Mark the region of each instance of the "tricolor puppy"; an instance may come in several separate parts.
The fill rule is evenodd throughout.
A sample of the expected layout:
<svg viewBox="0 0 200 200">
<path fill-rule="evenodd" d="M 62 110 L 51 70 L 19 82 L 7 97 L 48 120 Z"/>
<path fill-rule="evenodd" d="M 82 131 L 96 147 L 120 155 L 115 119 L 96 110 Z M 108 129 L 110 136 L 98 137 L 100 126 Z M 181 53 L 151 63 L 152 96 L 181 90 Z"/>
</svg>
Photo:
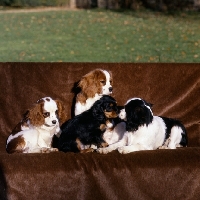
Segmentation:
<svg viewBox="0 0 200 200">
<path fill-rule="evenodd" d="M 118 142 L 106 148 L 98 149 L 99 153 L 103 153 L 105 154 L 114 150 L 117 149 L 120 153 L 125 154 L 136 151 L 145 150 L 153 150 L 158 148 L 175 149 L 178 147 L 187 147 L 187 136 L 185 128 L 179 121 L 174 119 L 156 116 L 153 116 L 153 113 L 151 109 L 152 105 L 143 100 L 139 98 L 133 98 L 128 100 L 126 104 L 124 109 L 120 112 L 119 116 L 126 121 L 126 131 L 122 139 Z"/>
<path fill-rule="evenodd" d="M 89 146 L 94 145 L 98 147 L 104 147 L 108 145 L 103 139 L 103 135 L 106 129 L 108 121 L 118 116 L 117 104 L 115 99 L 108 95 L 103 95 L 100 99 L 95 102 L 90 109 L 85 111 L 69 120 L 61 126 L 61 134 L 59 138 L 58 147 L 60 151 L 67 152 L 80 152 L 82 153 L 91 152 L 94 150 Z"/>
<path fill-rule="evenodd" d="M 112 77 L 111 73 L 105 70 L 101 69 L 95 69 L 82 77 L 78 85 L 79 86 L 81 90 L 80 93 L 78 93 L 76 97 L 75 108 L 75 115 L 81 114 L 83 112 L 91 108 L 95 101 L 99 100 L 102 96 L 103 95 L 109 95 L 111 94 L 113 89 L 112 86 Z"/>
<path fill-rule="evenodd" d="M 53 134 L 59 134 L 60 130 L 59 124 L 66 120 L 64 109 L 61 102 L 57 100 L 53 100 L 53 99 L 49 97 L 44 97 L 46 98 L 39 99 L 32 109 L 30 109 L 25 113 L 23 118 L 20 123 L 18 123 L 7 140 L 6 149 L 8 153 L 42 153 L 54 151 L 59 150 L 51 147 L 52 140 Z"/>
</svg>

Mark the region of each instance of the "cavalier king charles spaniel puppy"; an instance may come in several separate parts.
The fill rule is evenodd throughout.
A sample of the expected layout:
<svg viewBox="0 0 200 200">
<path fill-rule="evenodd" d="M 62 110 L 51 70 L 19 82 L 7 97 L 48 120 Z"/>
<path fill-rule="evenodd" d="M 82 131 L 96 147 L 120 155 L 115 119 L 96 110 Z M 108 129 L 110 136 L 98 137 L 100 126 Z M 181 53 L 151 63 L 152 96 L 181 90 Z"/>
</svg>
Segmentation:
<svg viewBox="0 0 200 200">
<path fill-rule="evenodd" d="M 178 147 L 187 147 L 187 135 L 185 127 L 183 126 L 181 122 L 175 119 L 167 118 L 165 117 L 153 116 L 153 113 L 151 109 L 152 104 L 148 103 L 144 100 L 140 98 L 133 98 L 128 100 L 124 107 L 121 111 L 119 115 L 120 118 L 126 120 L 126 131 L 122 139 L 118 142 L 109 146 L 109 147 L 97 149 L 99 153 L 103 153 L 105 154 L 114 150 L 117 149 L 120 153 L 125 154 L 136 151 L 144 150 L 165 149 L 175 149 Z"/>
<path fill-rule="evenodd" d="M 113 89 L 112 86 L 112 74 L 109 72 L 105 70 L 101 69 L 95 69 L 82 77 L 78 85 L 78 87 L 82 90 L 77 94 L 76 98 L 75 107 L 75 115 L 81 114 L 83 112 L 91 108 L 95 101 L 99 100 L 102 96 L 103 95 L 109 95 L 111 94 Z"/>
<path fill-rule="evenodd" d="M 52 141 L 52 137 L 56 134 L 60 134 L 60 126 L 59 124 L 65 121 L 66 117 L 62 103 L 49 97 L 45 97 L 38 100 L 34 107 L 30 109 L 25 113 L 23 118 L 20 123 L 18 123 L 7 140 L 6 149 L 8 153 L 43 153 L 47 152 L 58 151 L 58 149 L 51 147 Z"/>
<path fill-rule="evenodd" d="M 91 108 L 78 115 L 67 121 L 61 127 L 61 134 L 59 138 L 58 147 L 59 150 L 65 152 L 79 152 L 83 153 L 95 151 L 90 145 L 95 145 L 98 147 L 106 147 L 108 144 L 104 141 L 103 136 L 107 126 L 107 122 L 109 125 L 109 119 L 112 119 L 118 117 L 118 113 L 117 104 L 115 99 L 108 95 L 104 95 L 93 104 Z"/>
</svg>

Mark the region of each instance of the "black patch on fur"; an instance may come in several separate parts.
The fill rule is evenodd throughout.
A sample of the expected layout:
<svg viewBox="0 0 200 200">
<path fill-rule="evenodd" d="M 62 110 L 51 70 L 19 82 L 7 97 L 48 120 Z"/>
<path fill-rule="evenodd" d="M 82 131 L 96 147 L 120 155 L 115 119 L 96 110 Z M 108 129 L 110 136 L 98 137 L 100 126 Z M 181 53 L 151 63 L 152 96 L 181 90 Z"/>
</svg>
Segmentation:
<svg viewBox="0 0 200 200">
<path fill-rule="evenodd" d="M 127 118 L 126 125 L 126 130 L 130 132 L 135 131 L 137 131 L 140 126 L 144 126 L 145 125 L 147 126 L 152 122 L 153 118 L 151 111 L 144 105 L 151 107 L 151 105 L 144 101 L 139 99 L 134 99 L 136 100 L 132 100 L 125 105 L 126 117 Z"/>
<path fill-rule="evenodd" d="M 166 135 L 165 139 L 168 139 L 170 136 L 171 131 L 172 127 L 176 126 L 181 128 L 182 130 L 182 138 L 180 142 L 180 143 L 183 147 L 187 146 L 188 141 L 187 134 L 186 130 L 182 123 L 178 120 L 176 119 L 168 118 L 160 116 L 163 120 L 166 126 Z"/>
<path fill-rule="evenodd" d="M 60 151 L 67 152 L 79 152 L 79 148 L 78 150 L 76 140 L 78 137 L 79 139 L 83 145 L 90 145 L 95 144 L 93 145 L 100 146 L 102 142 L 106 142 L 103 139 L 103 134 L 106 130 L 100 130 L 100 125 L 102 124 L 106 124 L 106 120 L 107 120 L 105 116 L 104 111 L 108 111 L 108 112 L 113 110 L 117 112 L 117 107 L 116 100 L 110 96 L 106 95 L 103 95 L 100 100 L 96 101 L 92 107 L 88 110 L 76 116 L 64 123 L 61 127 L 61 132 L 62 130 L 58 143 L 58 148 Z M 109 105 L 113 105 L 112 107 Z"/>
</svg>

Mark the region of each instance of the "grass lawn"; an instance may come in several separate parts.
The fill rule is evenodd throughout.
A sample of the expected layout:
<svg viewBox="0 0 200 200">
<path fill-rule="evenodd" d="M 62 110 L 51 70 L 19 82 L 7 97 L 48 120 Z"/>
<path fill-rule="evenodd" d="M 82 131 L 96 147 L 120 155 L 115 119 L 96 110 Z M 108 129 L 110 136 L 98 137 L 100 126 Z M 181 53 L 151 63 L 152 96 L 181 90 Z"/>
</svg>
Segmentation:
<svg viewBox="0 0 200 200">
<path fill-rule="evenodd" d="M 173 16 L 148 11 L 142 12 L 129 12 L 131 11 L 122 12 L 94 10 L 62 11 L 36 12 L 14 13 L 7 13 L 1 10 L 0 17 L 0 62 L 80 62 L 200 62 L 200 18 L 199 13 L 195 14 L 185 14 Z"/>
</svg>

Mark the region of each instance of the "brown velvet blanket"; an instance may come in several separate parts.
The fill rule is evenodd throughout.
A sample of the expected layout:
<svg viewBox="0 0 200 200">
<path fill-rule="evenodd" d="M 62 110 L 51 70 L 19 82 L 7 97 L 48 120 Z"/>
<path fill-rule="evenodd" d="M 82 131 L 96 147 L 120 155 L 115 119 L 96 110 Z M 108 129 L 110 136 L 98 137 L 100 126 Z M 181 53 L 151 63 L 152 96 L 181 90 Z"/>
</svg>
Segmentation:
<svg viewBox="0 0 200 200">
<path fill-rule="evenodd" d="M 0 199 L 35 199 L 39 200 L 50 199 L 82 199 L 86 200 L 101 199 L 120 199 L 159 199 L 185 199 L 191 200 L 200 198 L 200 64 L 161 64 L 95 63 L 0 63 L 0 144 Z M 5 147 L 7 138 L 13 128 L 21 119 L 23 113 L 39 99 L 46 96 L 61 100 L 65 105 L 68 118 L 71 118 L 71 113 L 74 95 L 73 90 L 75 84 L 83 75 L 96 68 L 102 68 L 112 71 L 114 82 L 113 96 L 117 101 L 119 105 L 123 105 L 130 97 L 140 97 L 154 104 L 153 109 L 154 115 L 159 115 L 180 119 L 188 131 L 188 147 L 174 150 L 165 150 L 143 151 L 122 155 L 115 151 L 106 155 L 96 153 L 80 154 L 57 152 L 46 154 L 7 154 Z"/>
</svg>

